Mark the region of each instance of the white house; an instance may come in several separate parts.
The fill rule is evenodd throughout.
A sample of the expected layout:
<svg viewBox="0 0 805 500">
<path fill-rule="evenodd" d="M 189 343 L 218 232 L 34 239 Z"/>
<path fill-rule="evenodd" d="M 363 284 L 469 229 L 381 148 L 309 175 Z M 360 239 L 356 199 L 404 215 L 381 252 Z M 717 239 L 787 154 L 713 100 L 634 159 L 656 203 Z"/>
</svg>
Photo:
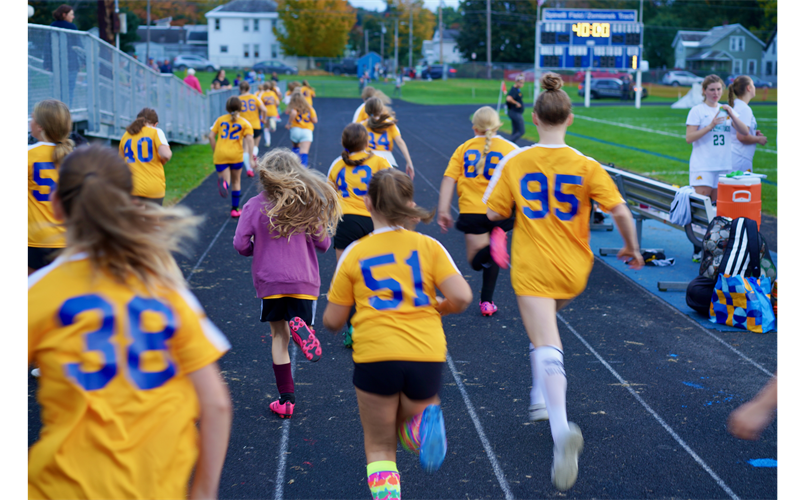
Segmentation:
<svg viewBox="0 0 805 500">
<path fill-rule="evenodd" d="M 777 82 L 777 29 L 775 28 L 764 49 L 762 67 L 761 69 L 763 78 L 772 82 Z"/>
<path fill-rule="evenodd" d="M 225 67 L 249 67 L 260 61 L 274 60 L 294 65 L 297 59 L 284 57 L 272 29 L 280 22 L 277 13 L 277 3 L 271 0 L 233 0 L 206 13 L 208 32 L 208 60 Z"/>
<path fill-rule="evenodd" d="M 458 30 L 450 29 L 443 29 L 444 37 L 442 44 L 443 57 L 445 64 L 455 64 L 465 62 L 459 50 L 457 42 Z M 439 31 L 437 27 L 431 40 L 424 40 L 422 47 L 422 55 L 427 61 L 428 65 L 439 64 L 440 58 L 440 44 Z"/>
</svg>

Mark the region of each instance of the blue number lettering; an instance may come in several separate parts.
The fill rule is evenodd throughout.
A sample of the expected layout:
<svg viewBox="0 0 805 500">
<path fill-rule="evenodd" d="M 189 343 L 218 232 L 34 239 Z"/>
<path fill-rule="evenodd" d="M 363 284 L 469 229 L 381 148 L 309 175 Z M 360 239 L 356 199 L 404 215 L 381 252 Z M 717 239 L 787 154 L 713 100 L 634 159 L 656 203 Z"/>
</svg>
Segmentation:
<svg viewBox="0 0 805 500">
<path fill-rule="evenodd" d="M 248 105 L 246 101 L 245 100 L 241 100 L 241 112 L 246 112 L 248 109 Z"/>
<path fill-rule="evenodd" d="M 397 308 L 401 303 L 403 298 L 403 293 L 400 283 L 393 279 L 389 278 L 381 280 L 375 279 L 371 272 L 373 267 L 395 263 L 395 259 L 394 254 L 390 253 L 360 261 L 360 265 L 365 284 L 370 290 L 375 291 L 388 290 L 392 292 L 392 299 L 381 299 L 377 296 L 370 297 L 369 302 L 370 306 L 379 311 L 384 310 Z"/>
<path fill-rule="evenodd" d="M 131 144 L 132 141 L 130 137 L 124 144 L 124 149 L 123 147 L 124 155 L 127 163 L 134 163 L 135 161 L 134 153 L 132 149 Z"/>
<path fill-rule="evenodd" d="M 499 152 L 491 152 L 487 154 L 485 159 L 484 170 L 483 174 L 487 181 L 491 180 L 491 179 L 494 174 L 494 170 L 497 166 L 504 155 Z"/>
<path fill-rule="evenodd" d="M 176 374 L 176 365 L 167 355 L 165 342 L 174 335 L 176 324 L 173 313 L 169 307 L 156 299 L 150 298 L 135 297 L 128 303 L 129 327 L 133 342 L 128 349 L 127 360 L 131 378 L 141 390 L 148 390 L 157 388 L 163 385 Z M 162 351 L 168 366 L 164 370 L 157 372 L 145 372 L 140 369 L 141 355 L 148 351 Z M 150 333 L 141 331 L 141 315 L 147 311 L 151 311 L 162 314 L 165 319 L 165 326 L 162 331 Z"/>
<path fill-rule="evenodd" d="M 418 251 L 415 250 L 405 262 L 408 264 L 412 271 L 412 275 L 415 293 L 414 302 L 414 307 L 422 307 L 430 304 L 430 299 L 423 289 L 423 283 Z"/>
<path fill-rule="evenodd" d="M 370 167 L 364 165 L 355 167 L 354 173 L 363 172 L 363 176 L 360 180 L 364 187 L 364 189 L 360 189 L 356 187 L 353 190 L 354 194 L 358 196 L 365 196 L 368 192 L 368 185 L 371 179 L 372 175 L 372 171 Z"/>
<path fill-rule="evenodd" d="M 238 134 L 242 129 L 242 125 L 238 124 L 234 124 L 232 127 L 231 133 L 229 138 L 232 140 L 238 140 L 239 138 Z"/>
<path fill-rule="evenodd" d="M 138 157 L 140 162 L 145 163 L 150 162 L 153 158 L 153 143 L 150 137 L 143 137 L 138 141 L 137 148 Z M 145 143 L 147 147 L 147 155 L 143 156 L 143 143 Z"/>
<path fill-rule="evenodd" d="M 470 149 L 465 152 L 464 157 L 464 174 L 466 178 L 475 178 L 478 173 L 476 167 L 480 159 L 480 152 L 474 149 Z"/>
<path fill-rule="evenodd" d="M 389 150 L 390 152 L 390 144 L 387 133 L 385 130 L 382 135 L 379 137 L 377 142 L 379 146 L 384 146 L 388 152 Z"/>
<path fill-rule="evenodd" d="M 253 99 L 249 99 L 248 102 L 248 110 L 251 111 L 255 111 L 257 108 L 255 101 Z"/>
<path fill-rule="evenodd" d="M 349 192 L 345 177 L 346 172 L 346 168 L 341 169 L 336 178 L 336 184 L 343 198 L 349 197 Z"/>
<path fill-rule="evenodd" d="M 114 330 L 115 317 L 112 306 L 100 296 L 92 294 L 68 299 L 61 307 L 58 314 L 62 326 L 72 325 L 79 314 L 94 310 L 99 310 L 101 314 L 101 326 L 98 330 L 88 333 L 84 336 L 85 352 L 96 351 L 102 353 L 104 364 L 98 371 L 90 372 L 84 372 L 81 368 L 81 362 L 65 363 L 64 368 L 67 376 L 71 378 L 86 391 L 98 390 L 104 388 L 117 373 L 117 363 L 115 357 L 114 347 L 111 341 Z"/>
<path fill-rule="evenodd" d="M 539 201 L 541 206 L 540 210 L 536 211 L 527 206 L 523 208 L 523 212 L 526 217 L 533 219 L 540 219 L 546 216 L 549 212 L 549 207 L 548 184 L 547 177 L 542 172 L 529 173 L 523 176 L 520 183 L 521 193 L 522 197 L 528 201 Z M 540 182 L 540 191 L 531 191 L 529 187 L 530 182 Z"/>
<path fill-rule="evenodd" d="M 579 206 L 579 200 L 574 194 L 564 193 L 561 190 L 563 185 L 567 184 L 572 185 L 582 185 L 582 180 L 581 176 L 577 176 L 561 174 L 557 174 L 555 179 L 554 196 L 559 203 L 570 203 L 570 210 L 566 212 L 561 211 L 557 208 L 554 209 L 554 213 L 560 220 L 569 221 L 577 214 Z"/>
<path fill-rule="evenodd" d="M 220 139 L 227 139 L 227 137 L 229 133 L 230 128 L 230 124 L 228 122 L 224 122 L 222 123 L 221 124 L 222 132 L 223 132 L 221 136 L 220 135 Z"/>
<path fill-rule="evenodd" d="M 41 171 L 46 170 L 55 170 L 55 165 L 51 162 L 35 162 L 33 165 L 34 180 L 38 186 L 44 187 L 48 187 L 49 189 L 48 193 L 43 193 L 41 189 L 32 191 L 33 196 L 37 201 L 44 202 L 48 202 L 50 194 L 54 192 L 56 188 L 56 183 L 54 179 L 50 178 L 41 177 Z"/>
<path fill-rule="evenodd" d="M 372 150 L 376 150 L 376 145 L 374 132 L 368 131 L 370 147 Z"/>
</svg>

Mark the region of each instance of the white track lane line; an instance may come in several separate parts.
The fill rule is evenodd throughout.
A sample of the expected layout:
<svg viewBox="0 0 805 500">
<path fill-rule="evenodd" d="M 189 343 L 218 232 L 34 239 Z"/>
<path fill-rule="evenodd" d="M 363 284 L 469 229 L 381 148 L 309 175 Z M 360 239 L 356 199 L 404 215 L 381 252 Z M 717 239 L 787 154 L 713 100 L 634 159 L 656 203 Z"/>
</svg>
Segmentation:
<svg viewBox="0 0 805 500">
<path fill-rule="evenodd" d="M 283 496 L 286 470 L 290 425 L 291 419 L 286 419 L 283 423 L 283 428 L 279 451 L 279 456 L 275 486 L 274 500 L 282 500 Z M 294 378 L 297 349 L 293 341 L 289 344 L 292 346 L 291 359 L 292 379 Z"/>
<path fill-rule="evenodd" d="M 726 484 L 684 441 L 630 386 L 593 348 L 561 315 L 557 313 L 557 318 L 562 321 L 565 325 L 578 339 L 608 370 L 629 392 L 661 425 L 674 439 L 677 443 L 685 449 L 690 455 L 716 482 L 733 500 L 741 500 Z"/>
</svg>

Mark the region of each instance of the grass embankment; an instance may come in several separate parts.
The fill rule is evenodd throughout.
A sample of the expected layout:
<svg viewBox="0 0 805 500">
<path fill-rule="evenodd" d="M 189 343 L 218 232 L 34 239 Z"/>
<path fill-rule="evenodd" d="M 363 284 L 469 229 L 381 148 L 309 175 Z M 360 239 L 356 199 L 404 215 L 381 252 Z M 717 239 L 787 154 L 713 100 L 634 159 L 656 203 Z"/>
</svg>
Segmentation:
<svg viewBox="0 0 805 500">
<path fill-rule="evenodd" d="M 195 188 L 211 173 L 215 171 L 212 159 L 212 148 L 207 144 L 186 146 L 176 145 L 171 146 L 173 153 L 172 159 L 165 166 L 166 183 L 167 188 L 164 205 L 169 206 L 178 202 L 188 193 Z"/>
</svg>

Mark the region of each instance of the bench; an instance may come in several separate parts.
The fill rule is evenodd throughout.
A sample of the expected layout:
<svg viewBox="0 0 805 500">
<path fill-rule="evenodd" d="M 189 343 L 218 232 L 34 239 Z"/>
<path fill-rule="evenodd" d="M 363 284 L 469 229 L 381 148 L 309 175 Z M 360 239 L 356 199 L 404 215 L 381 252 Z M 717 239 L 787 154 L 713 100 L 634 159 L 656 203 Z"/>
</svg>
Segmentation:
<svg viewBox="0 0 805 500">
<path fill-rule="evenodd" d="M 691 222 L 684 226 L 671 223 L 670 218 L 671 205 L 679 188 L 636 174 L 616 168 L 612 165 L 601 165 L 609 173 L 629 207 L 635 219 L 637 238 L 642 253 L 642 221 L 646 219 L 656 220 L 685 232 L 687 239 L 698 248 L 702 248 L 703 238 L 710 221 L 716 216 L 716 211 L 709 197 L 694 193 L 690 193 Z M 658 282 L 659 291 L 676 290 L 685 290 L 688 282 Z M 598 253 L 603 256 L 616 254 L 621 249 L 601 248 Z"/>
</svg>

